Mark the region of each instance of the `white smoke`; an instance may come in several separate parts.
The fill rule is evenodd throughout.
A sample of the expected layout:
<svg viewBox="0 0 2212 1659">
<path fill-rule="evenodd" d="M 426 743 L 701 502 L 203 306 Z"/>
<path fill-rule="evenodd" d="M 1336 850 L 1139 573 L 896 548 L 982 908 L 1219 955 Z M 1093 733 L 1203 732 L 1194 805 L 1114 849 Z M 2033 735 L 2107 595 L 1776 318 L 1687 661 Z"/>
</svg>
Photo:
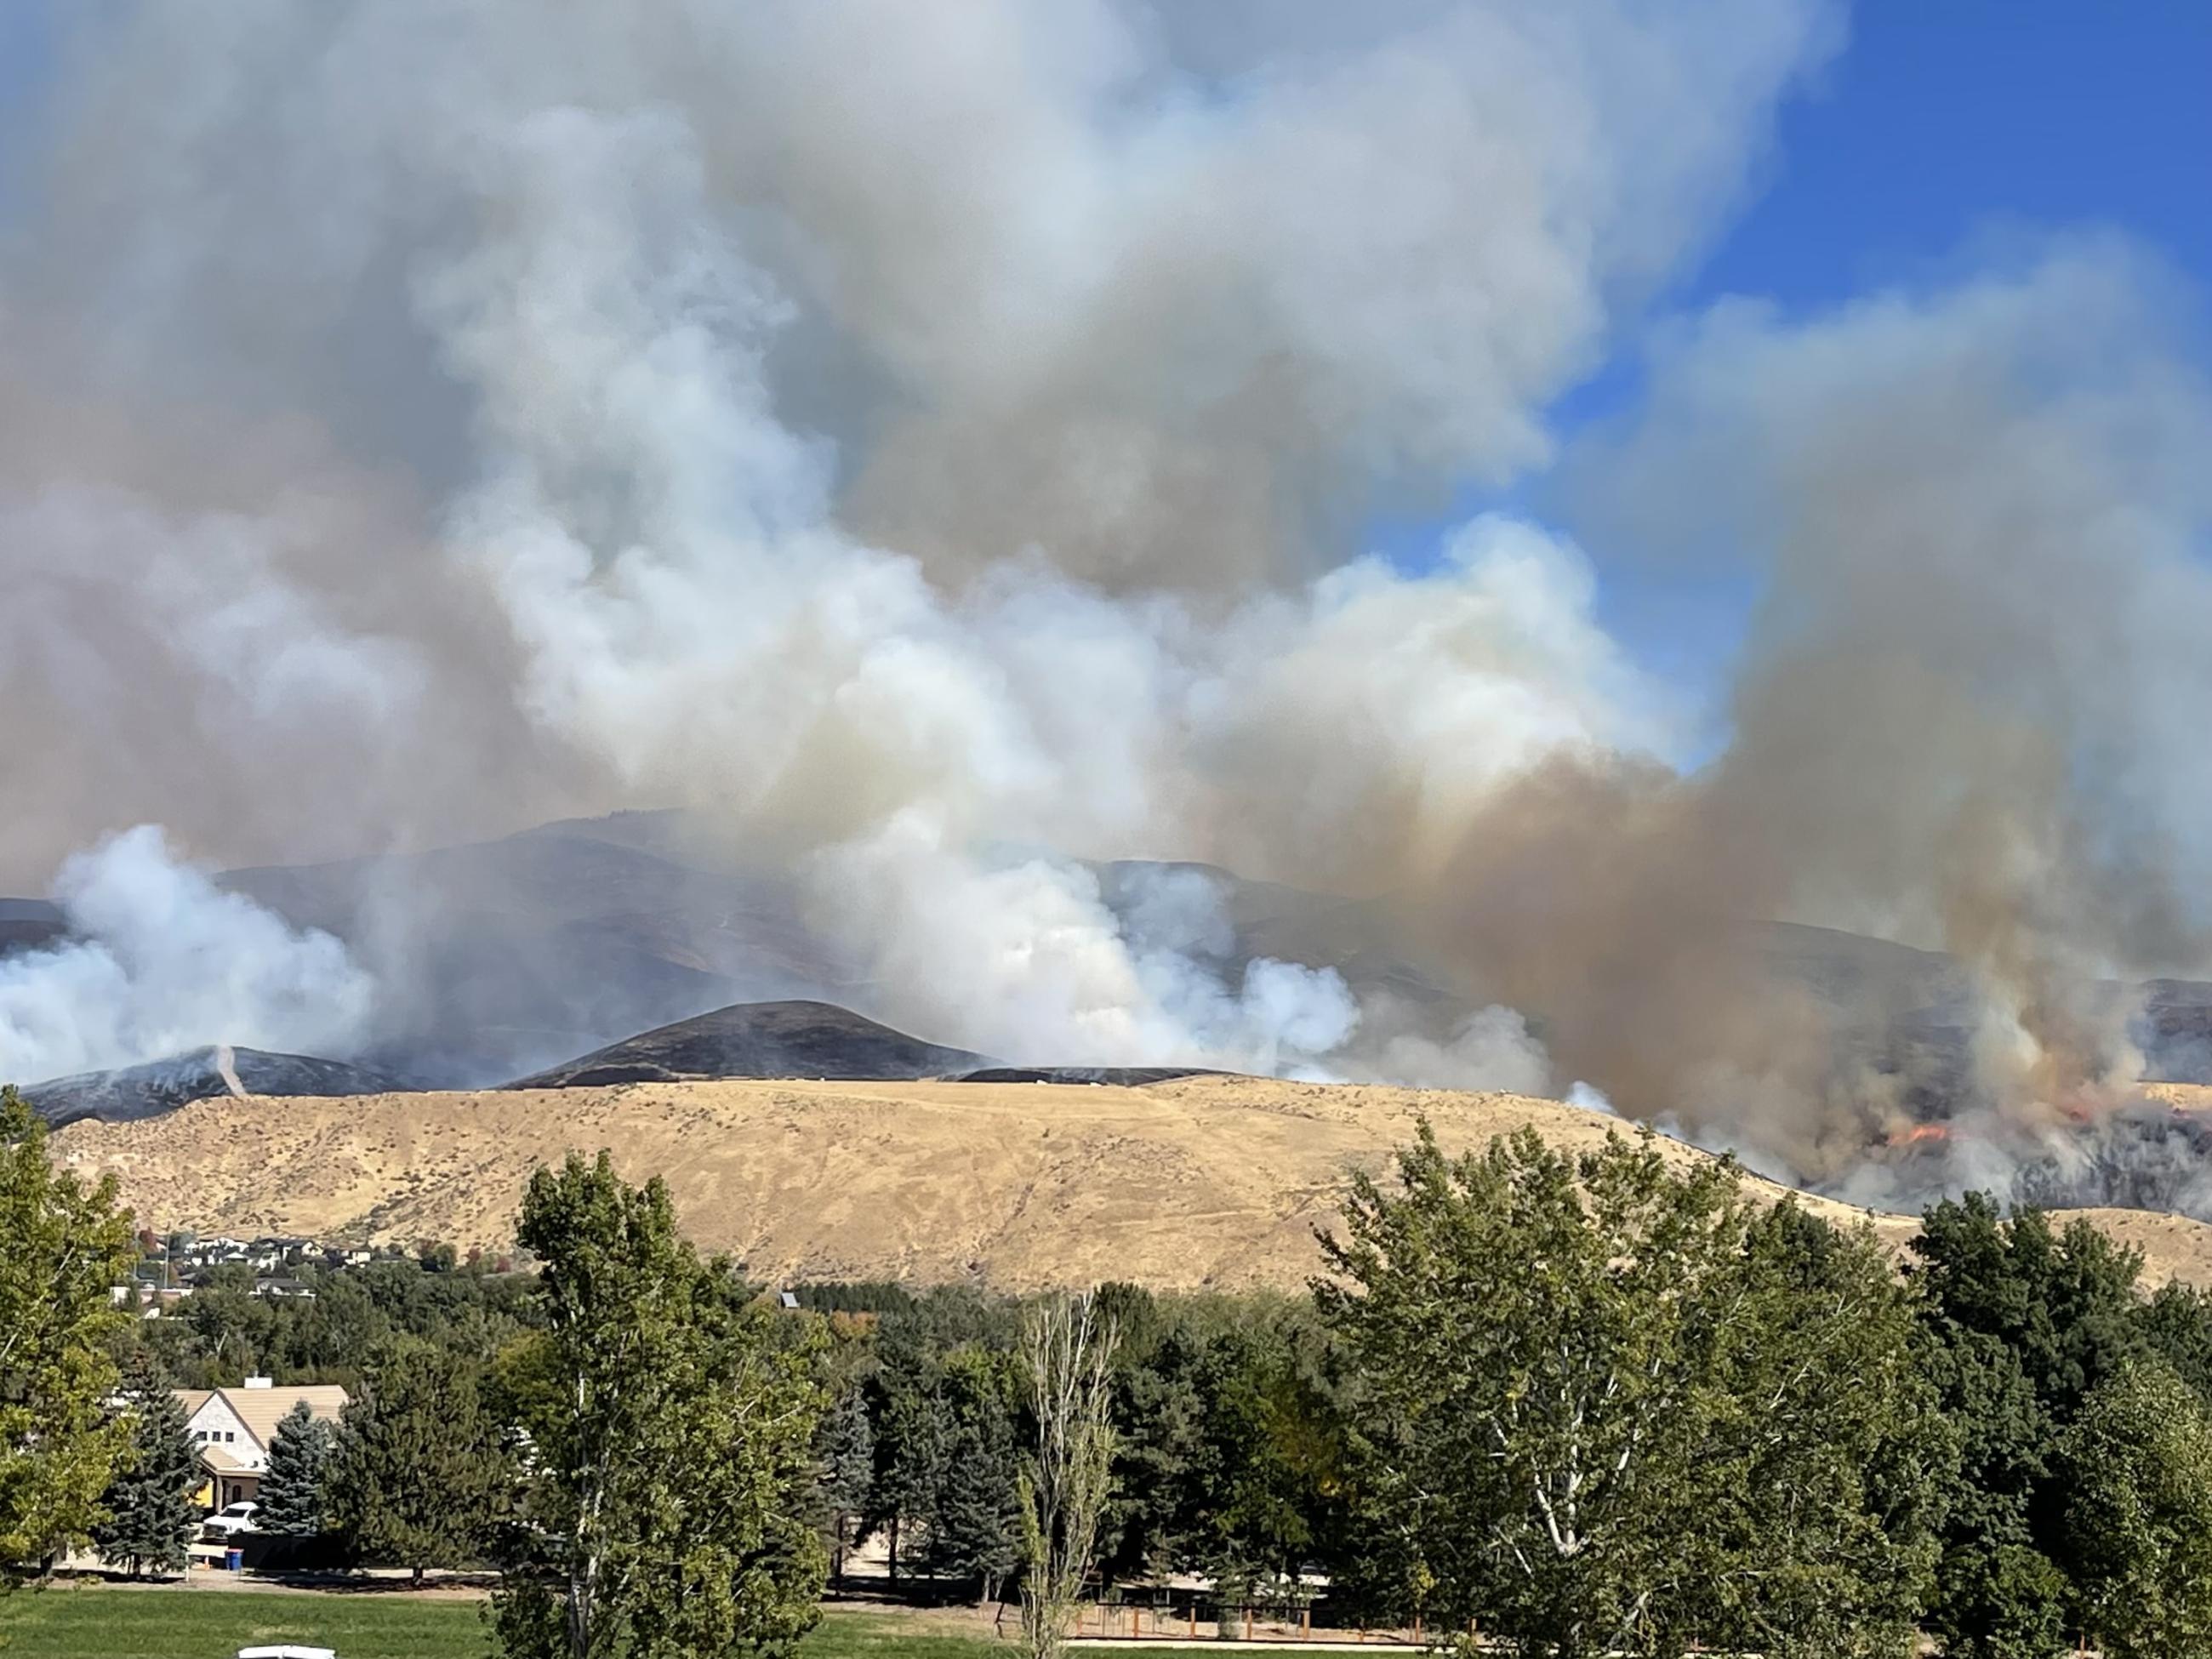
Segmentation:
<svg viewBox="0 0 2212 1659">
<path fill-rule="evenodd" d="M 1540 1096 L 1551 1093 L 1553 1076 L 1549 1055 L 1521 1013 L 1495 1004 L 1468 1017 L 1444 1042 L 1412 1033 L 1402 1033 L 1392 1038 L 1381 1053 L 1378 1069 L 1384 1078 L 1416 1088 L 1468 1088 Z"/>
<path fill-rule="evenodd" d="M 1571 1085 L 1565 1098 L 1568 1104 L 1607 1115 L 1618 1115 L 1612 1103 L 1602 1091 L 1585 1082 L 1578 1081 Z"/>
<path fill-rule="evenodd" d="M 782 422 L 767 361 L 792 305 L 719 224 L 693 135 L 665 116 L 560 110 L 473 126 L 458 140 L 479 218 L 503 233 L 424 269 L 416 291 L 452 370 L 477 388 L 488 475 L 453 510 L 452 544 L 492 582 L 530 655 L 530 702 L 540 717 L 656 790 L 696 790 L 762 832 L 813 845 L 818 905 L 878 978 L 878 1012 L 1015 1059 L 1310 1067 L 1352 1036 L 1359 1013 L 1340 975 L 1263 962 L 1230 985 L 1182 948 L 1127 936 L 1072 855 L 1166 833 L 1232 849 L 1244 868 L 1384 869 L 1441 855 L 1472 805 L 1504 781 L 1562 750 L 1613 751 L 1664 741 L 1647 696 L 1589 615 L 1593 582 L 1577 552 L 1528 525 L 1486 518 L 1453 538 L 1433 571 L 1409 577 L 1372 558 L 1215 615 L 1167 593 L 1114 598 L 1040 556 L 1009 561 L 950 593 L 915 558 L 856 539 L 831 511 L 831 456 Z M 1429 1073 L 1496 1070 L 1479 1042 L 1428 1055 Z M 983 849 L 1007 839 L 1061 852 L 1003 866 Z"/>
<path fill-rule="evenodd" d="M 64 836 L 170 811 L 194 847 L 228 834 L 263 857 L 420 839 L 426 817 L 480 823 L 649 801 L 689 805 L 759 867 L 796 872 L 810 916 L 872 976 L 872 1012 L 1014 1060 L 1190 1062 L 1534 1088 L 1572 1077 L 1807 1176 L 1861 1162 L 1923 1079 L 1839 1054 L 1831 1009 L 1741 944 L 1749 920 L 1820 921 L 1941 946 L 1969 964 L 1984 1000 L 1968 1091 L 2048 1106 L 2103 1090 L 2136 1063 L 2100 981 L 2206 960 L 2212 852 L 2203 760 L 2209 398 L 2169 282 L 2103 242 L 1800 323 L 1732 303 L 1661 343 L 1648 407 L 1567 483 L 1590 546 L 1738 551 L 1762 592 L 1724 750 L 1687 774 L 1676 720 L 1597 622 L 1590 568 L 1573 540 L 1517 517 L 1479 516 L 1413 567 L 1363 554 L 1357 526 L 1530 477 L 1552 447 L 1544 417 L 1720 226 L 1757 164 L 1777 100 L 1834 44 L 1834 10 L 1815 0 L 965 0 L 960 4 L 240 0 L 225 7 L 71 8 L 84 30 L 0 260 L 0 695 L 9 710 L 7 860 L 52 860 Z M 1336 894 L 1407 894 L 1396 919 L 1482 1011 L 1440 1036 L 1414 1018 L 1424 988 L 1252 952 L 1202 872 L 1109 893 L 1100 860 L 1185 858 Z M 149 942 L 41 962 L 104 1054 L 210 1038 L 217 1007 Z"/>
<path fill-rule="evenodd" d="M 1486 799 L 1551 759 L 1674 750 L 1672 723 L 1594 618 L 1589 568 L 1563 538 L 1510 518 L 1472 522 L 1423 570 L 1346 555 L 1368 509 L 1517 477 L 1547 454 L 1544 407 L 1598 362 L 1617 324 L 1713 232 L 1757 160 L 1775 100 L 1833 44 L 1832 12 L 1816 0 L 1747 0 L 1657 12 L 1625 0 L 1156 7 L 1112 0 L 981 0 L 947 9 L 863 0 L 796 7 L 363 3 L 135 13 L 79 57 L 41 235 L 11 287 L 56 325 L 61 380 L 120 388 L 129 407 L 304 410 L 342 447 L 404 469 L 427 499 L 421 544 L 331 547 L 332 638 L 347 641 L 364 569 L 420 611 L 420 661 L 307 654 L 313 689 L 348 694 L 405 796 L 414 756 L 447 754 L 452 685 L 501 664 L 544 754 L 589 757 L 621 799 L 678 800 L 714 817 L 756 857 L 802 872 L 814 913 L 873 972 L 878 1011 L 1012 1059 L 1196 1061 L 1322 1071 L 1392 1036 L 1337 973 L 1267 958 L 1230 969 L 1212 933 L 1118 919 L 1084 860 L 1159 851 L 1352 892 L 1434 876 Z M 1436 1079 L 1528 1082 L 1546 1074 L 1537 1042 L 1503 1009 L 1403 1060 Z M 216 683 L 301 625 L 280 588 L 248 587 L 193 647 Z"/>
<path fill-rule="evenodd" d="M 367 1030 L 375 988 L 338 941 L 324 933 L 295 930 L 250 900 L 217 889 L 204 873 L 175 859 L 160 830 L 143 825 L 105 842 L 65 863 L 52 894 L 74 935 L 70 942 L 0 962 L 0 1079 L 27 1083 L 66 1074 L 145 1062 L 214 1042 L 341 1058 L 353 1052 Z"/>
<path fill-rule="evenodd" d="M 1105 903 L 1097 875 L 1087 867 L 1045 854 L 994 860 L 945 846 L 921 812 L 908 811 L 866 842 L 848 842 L 821 855 L 814 883 L 829 927 L 870 948 L 886 1014 L 926 1030 L 957 1030 L 971 1046 L 1014 1062 L 1097 1066 L 1190 1065 L 1308 1073 L 1351 1036 L 1359 1021 L 1357 1006 L 1339 974 L 1263 958 L 1249 963 L 1233 985 L 1218 963 L 1229 942 L 1217 891 L 1196 872 L 1154 875 L 1126 919 Z"/>
</svg>

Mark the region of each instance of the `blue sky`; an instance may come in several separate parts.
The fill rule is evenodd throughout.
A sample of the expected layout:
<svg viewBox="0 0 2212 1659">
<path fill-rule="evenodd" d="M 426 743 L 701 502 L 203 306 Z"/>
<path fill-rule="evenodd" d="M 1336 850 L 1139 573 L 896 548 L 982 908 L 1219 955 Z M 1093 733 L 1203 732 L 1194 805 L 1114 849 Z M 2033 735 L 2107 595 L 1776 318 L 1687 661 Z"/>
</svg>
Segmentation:
<svg viewBox="0 0 2212 1659">
<path fill-rule="evenodd" d="M 1690 287 L 1691 303 L 1731 292 L 1769 294 L 1790 305 L 1820 306 L 1923 270 L 1981 225 L 2010 221 L 2043 226 L 2098 223 L 2124 227 L 2203 278 L 2212 273 L 2212 3 L 2188 0 L 1871 0 L 1853 11 L 1850 46 L 1820 82 L 1784 110 L 1773 180 Z"/>
<path fill-rule="evenodd" d="M 1794 313 L 1818 311 L 1870 290 L 1938 272 L 1982 237 L 2092 227 L 2116 228 L 2145 243 L 2212 293 L 2212 0 L 1866 0 L 1853 9 L 1845 51 L 1783 109 L 1776 148 L 1741 216 L 1660 306 L 1662 313 L 1698 309 L 1726 295 L 1759 295 Z M 1650 669 L 1707 693 L 1719 689 L 1752 592 L 1740 580 L 1647 572 L 1596 548 L 1603 620 Z M 1561 436 L 1635 399 L 1638 340 L 1631 335 L 1597 376 L 1562 399 L 1553 417 Z M 1418 559 L 1435 538 L 1437 522 L 1380 526 L 1381 544 L 1396 556 Z M 1470 495 L 1451 516 L 1488 503 Z"/>
</svg>

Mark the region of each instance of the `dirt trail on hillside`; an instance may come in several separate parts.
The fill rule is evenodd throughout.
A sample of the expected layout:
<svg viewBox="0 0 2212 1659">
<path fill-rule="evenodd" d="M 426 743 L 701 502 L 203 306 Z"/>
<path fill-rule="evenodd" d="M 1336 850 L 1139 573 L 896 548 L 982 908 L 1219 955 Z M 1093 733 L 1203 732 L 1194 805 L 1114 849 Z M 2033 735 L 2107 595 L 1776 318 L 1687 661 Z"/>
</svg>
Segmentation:
<svg viewBox="0 0 2212 1659">
<path fill-rule="evenodd" d="M 57 1152 L 82 1170 L 114 1170 L 143 1224 L 234 1233 L 278 1232 L 380 1242 L 431 1238 L 495 1249 L 507 1243 L 524 1182 L 538 1164 L 606 1147 L 626 1177 L 665 1176 L 686 1231 L 704 1247 L 733 1253 L 759 1279 L 892 1279 L 917 1282 L 977 1280 L 1008 1289 L 1130 1279 L 1165 1289 L 1299 1284 L 1320 1265 L 1312 1230 L 1334 1222 L 1349 1170 L 1379 1167 L 1425 1115 L 1455 1150 L 1529 1123 L 1564 1148 L 1596 1145 L 1617 1121 L 1560 1103 L 1519 1097 L 1206 1077 L 1135 1088 L 1009 1084 L 728 1081 L 545 1091 L 392 1094 L 340 1098 L 211 1098 L 137 1124 L 76 1123 L 56 1136 Z M 2212 1227 L 2167 1216 L 2095 1211 L 2099 1223 L 2146 1251 L 2149 1279 L 2212 1279 Z M 1873 1218 L 1886 1241 L 1899 1247 L 1916 1226 L 1909 1217 Z M 1814 1198 L 1809 1207 L 1845 1222 L 1867 1213 Z M 1686 1162 L 1707 1155 L 1664 1140 L 1668 1157 Z"/>
</svg>

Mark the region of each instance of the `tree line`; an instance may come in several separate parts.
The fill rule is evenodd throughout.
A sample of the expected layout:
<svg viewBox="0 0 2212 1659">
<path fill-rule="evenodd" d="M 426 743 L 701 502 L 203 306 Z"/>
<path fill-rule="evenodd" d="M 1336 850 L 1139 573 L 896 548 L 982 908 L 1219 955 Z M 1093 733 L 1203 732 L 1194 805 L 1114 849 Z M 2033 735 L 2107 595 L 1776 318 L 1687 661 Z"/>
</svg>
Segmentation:
<svg viewBox="0 0 2212 1659">
<path fill-rule="evenodd" d="M 1420 1626 L 1439 1646 L 1479 1639 L 1523 1655 L 1905 1655 L 1923 1632 L 1957 1659 L 2053 1659 L 2086 1640 L 2114 1656 L 2212 1654 L 2212 1299 L 2179 1285 L 2143 1294 L 2140 1260 L 2093 1229 L 1971 1196 L 1931 1207 L 1901 1267 L 1869 1231 L 1753 1198 L 1730 1163 L 1674 1163 L 1648 1134 L 1570 1157 L 1528 1132 L 1454 1158 L 1425 1130 L 1382 1176 L 1356 1178 L 1310 1293 L 1164 1296 L 1113 1285 L 1076 1300 L 882 1285 L 798 1286 L 796 1311 L 682 1240 L 664 1187 L 625 1184 L 602 1158 L 538 1173 L 517 1222 L 532 1273 L 471 1273 L 444 1254 L 328 1273 L 311 1304 L 220 1295 L 173 1319 L 115 1319 L 105 1292 L 130 1243 L 112 1194 L 53 1172 L 27 1112 L 0 1106 L 0 1557 L 20 1576 L 86 1538 L 131 1571 L 173 1569 L 197 1516 L 182 1496 L 192 1460 L 168 1386 L 179 1371 L 247 1361 L 285 1381 L 343 1380 L 355 1394 L 339 1425 L 288 1421 L 271 1450 L 263 1522 L 389 1565 L 497 1567 L 492 1623 L 508 1656 L 701 1656 L 788 1645 L 848 1551 L 878 1539 L 902 1583 L 954 1596 L 1023 1595 L 1031 1650 L 1050 1651 L 1077 1597 L 1197 1573 L 1231 1603 L 1326 1595 L 1330 1618 Z"/>
</svg>

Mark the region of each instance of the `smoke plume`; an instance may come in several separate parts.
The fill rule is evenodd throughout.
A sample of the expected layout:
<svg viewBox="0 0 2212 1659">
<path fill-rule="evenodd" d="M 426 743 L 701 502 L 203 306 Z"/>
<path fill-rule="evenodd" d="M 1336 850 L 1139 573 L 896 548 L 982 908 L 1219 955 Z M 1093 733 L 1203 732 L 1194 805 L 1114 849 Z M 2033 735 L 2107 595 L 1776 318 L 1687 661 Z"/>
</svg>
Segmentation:
<svg viewBox="0 0 2212 1659">
<path fill-rule="evenodd" d="M 1629 4 L 1241 8 L 981 4 L 951 15 L 884 4 L 734 9 L 671 2 L 617 14 L 584 6 L 367 4 L 80 18 L 6 267 L 7 337 L 28 367 L 16 422 L 72 411 L 27 467 L 9 574 L 55 597 L 20 617 L 38 715 L 25 775 L 69 798 L 13 836 L 19 866 L 140 793 L 146 751 L 192 757 L 178 811 L 196 839 L 236 853 L 418 840 L 495 811 L 677 800 L 809 883 L 821 923 L 872 965 L 881 1012 L 1022 1052 L 1304 1066 L 1345 1044 L 1362 1019 L 1340 977 L 1284 962 L 1218 974 L 1200 954 L 1123 931 L 1073 858 L 1134 852 L 1217 854 L 1255 873 L 1384 885 L 1440 853 L 1483 792 L 1554 751 L 1660 741 L 1632 672 L 1594 624 L 1582 556 L 1533 526 L 1486 520 L 1419 573 L 1342 555 L 1364 514 L 1516 474 L 1547 455 L 1542 405 L 1599 358 L 1610 326 L 1699 244 L 1741 187 L 1776 97 L 1831 44 L 1825 12 L 1770 0 L 1661 21 Z"/>
<path fill-rule="evenodd" d="M 1650 965 L 1676 963 L 1662 991 L 1629 986 L 1628 1030 L 1650 1009 L 1717 1031 L 1726 1018 L 1695 1005 L 1723 997 L 1756 1010 L 1760 1042 L 1716 1043 L 1719 1075 L 1686 1043 L 1638 1045 L 1677 1068 L 1615 1096 L 1673 1102 L 1691 1121 L 1739 1121 L 1801 1170 L 1828 1168 L 1900 1122 L 1912 1073 L 1834 1066 L 1822 1022 L 1698 958 L 1729 919 L 1776 916 L 1838 926 L 1949 952 L 1970 974 L 1968 1097 L 2049 1124 L 2109 1108 L 2140 1073 L 2115 981 L 2202 969 L 2207 952 L 2207 773 L 2196 735 L 2212 702 L 2212 671 L 2193 638 L 2212 601 L 2203 550 L 2212 499 L 2201 459 L 2212 447 L 2212 392 L 2191 362 L 2185 297 L 2139 253 L 2086 240 L 2042 250 L 1937 290 L 1891 293 L 1795 326 L 1747 306 L 1723 307 L 1661 349 L 1650 408 L 1574 469 L 1594 526 L 1635 524 L 1649 546 L 1750 561 L 1764 586 L 1730 707 L 1730 744 L 1693 777 L 1584 780 L 1578 807 L 1626 831 L 1629 892 L 1590 906 L 1583 920 Z M 1475 847 L 1467 891 L 1498 878 Z M 1785 1109 L 1825 1091 L 1829 1109 Z M 1632 941 L 1650 923 L 1664 947 Z M 1601 1079 L 1627 1065 L 1588 1060 Z"/>
<path fill-rule="evenodd" d="M 350 1053 L 368 1029 L 375 988 L 337 939 L 325 933 L 297 931 L 246 898 L 216 889 L 204 873 L 176 861 L 159 830 L 141 826 L 64 863 L 54 894 L 75 934 L 73 942 L 0 961 L 0 1054 L 26 1081 L 141 1063 L 213 1042 L 306 1054 Z"/>
<path fill-rule="evenodd" d="M 766 4 L 273 3 L 76 12 L 0 247 L 0 580 L 10 803 L 0 868 L 33 880 L 85 838 L 158 816 L 199 856 L 244 860 L 389 849 L 622 805 L 682 805 L 747 867 L 784 872 L 879 1015 L 1016 1060 L 1217 1066 L 1587 1094 L 1831 1182 L 1943 1101 L 2041 1127 L 2105 1108 L 2137 1068 L 2121 982 L 2203 965 L 2203 763 L 2207 396 L 2174 282 L 2118 243 L 2063 238 L 1807 320 L 1739 303 L 1658 325 L 1645 398 L 1615 427 L 1556 455 L 1546 410 L 1636 332 L 1758 178 L 1776 105 L 1840 43 L 1837 15 L 1813 0 L 1164 6 L 1116 0 Z M 1595 568 L 1639 558 L 1734 574 L 1756 606 L 1718 740 L 1601 625 Z M 1466 1011 L 1438 1027 L 1416 986 L 1372 986 L 1285 952 L 1237 958 L 1220 884 L 1183 864 L 1109 884 L 1101 860 L 1182 860 L 1360 900 L 1389 952 L 1429 966 Z M 1838 988 L 1778 968 L 1778 921 L 1827 925 L 1948 952 L 1961 966 L 1930 1003 L 1873 974 Z M 1476 512 L 1417 558 L 1370 552 L 1361 526 L 1509 494 L 1526 507 Z M 1899 1048 L 1897 1018 L 1933 1009 L 1959 1030 Z"/>
</svg>

